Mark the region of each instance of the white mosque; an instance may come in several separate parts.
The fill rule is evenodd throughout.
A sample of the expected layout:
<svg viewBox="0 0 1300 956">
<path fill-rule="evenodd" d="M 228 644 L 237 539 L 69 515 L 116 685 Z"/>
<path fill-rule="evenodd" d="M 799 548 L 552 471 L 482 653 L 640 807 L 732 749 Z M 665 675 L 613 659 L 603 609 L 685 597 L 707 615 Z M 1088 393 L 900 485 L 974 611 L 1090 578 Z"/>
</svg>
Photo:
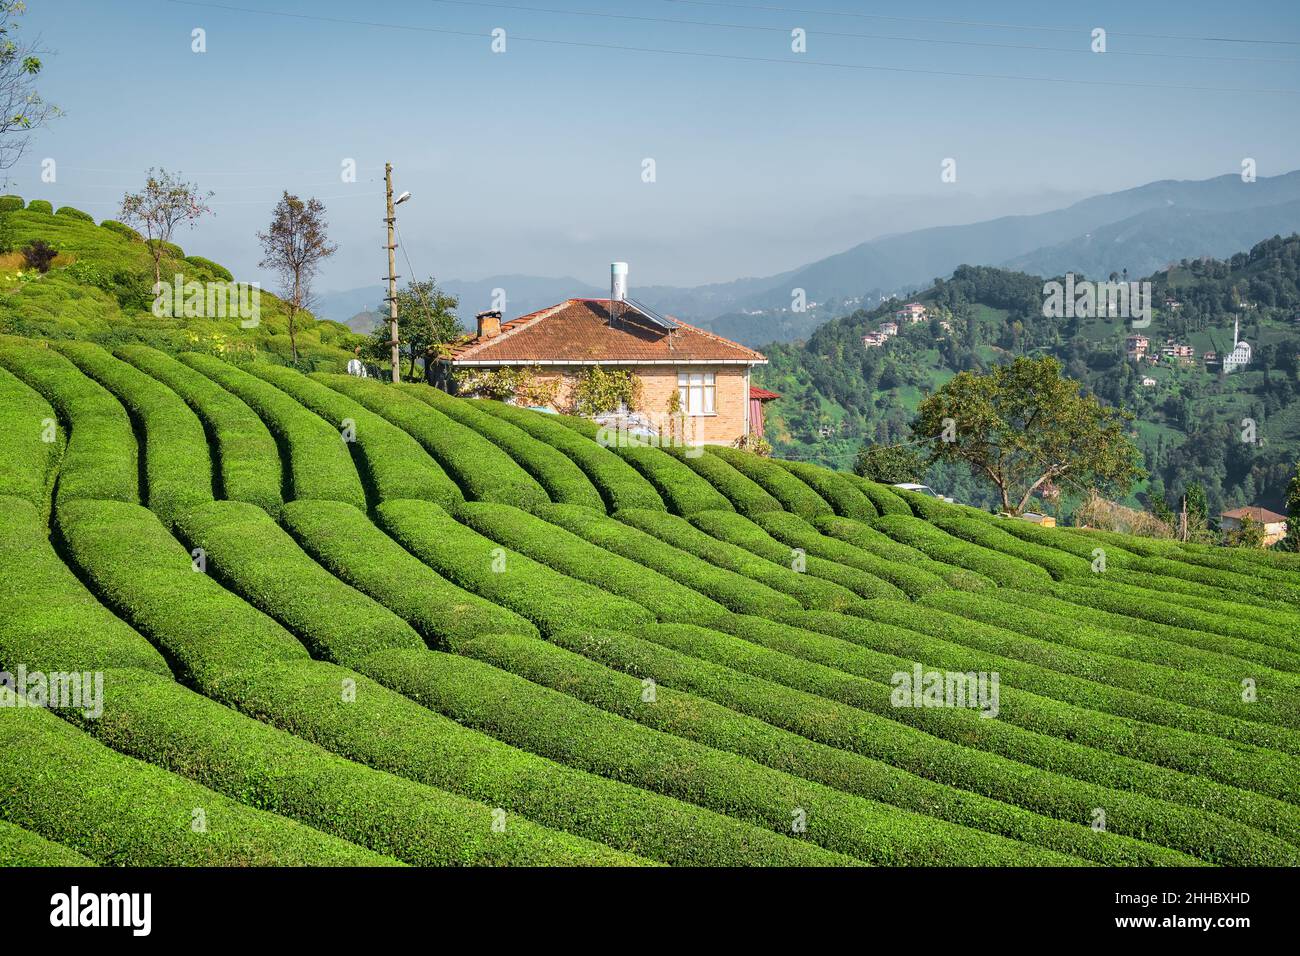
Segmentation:
<svg viewBox="0 0 1300 956">
<path fill-rule="evenodd" d="M 1252 356 L 1252 348 L 1248 342 L 1239 339 L 1239 320 L 1234 319 L 1234 338 L 1232 350 L 1223 356 L 1222 369 L 1224 373 L 1229 373 L 1239 368 L 1244 368 L 1250 363 Z"/>
</svg>

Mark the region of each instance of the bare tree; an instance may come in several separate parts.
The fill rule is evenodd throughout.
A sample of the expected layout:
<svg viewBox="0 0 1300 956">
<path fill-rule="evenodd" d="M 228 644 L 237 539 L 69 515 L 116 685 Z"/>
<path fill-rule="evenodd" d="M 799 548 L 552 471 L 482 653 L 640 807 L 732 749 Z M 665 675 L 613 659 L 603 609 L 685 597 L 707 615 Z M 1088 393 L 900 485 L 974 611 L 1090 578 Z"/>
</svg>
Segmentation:
<svg viewBox="0 0 1300 956">
<path fill-rule="evenodd" d="M 19 0 L 0 0 L 0 169 L 9 169 L 20 159 L 29 141 L 28 133 L 61 113 L 57 106 L 44 101 L 35 88 L 35 82 L 43 67 L 37 41 L 23 43 L 16 39 L 19 24 L 16 20 L 26 12 L 24 3 Z"/>
<path fill-rule="evenodd" d="M 338 247 L 328 242 L 324 205 L 314 198 L 305 201 L 285 191 L 273 211 L 268 232 L 257 234 L 263 246 L 264 257 L 259 266 L 274 270 L 280 277 L 282 290 L 290 306 L 288 325 L 293 362 L 298 363 L 296 341 L 296 317 L 298 312 L 306 308 L 311 299 L 311 286 L 323 260 L 333 255 Z"/>
<path fill-rule="evenodd" d="M 164 169 L 150 168 L 144 189 L 140 193 L 124 195 L 121 208 L 121 218 L 125 223 L 139 225 L 146 236 L 153 259 L 156 283 L 161 282 L 160 265 L 165 243 L 170 243 L 175 229 L 186 221 L 192 226 L 202 215 L 212 212 L 205 202 L 214 194 L 210 191 L 203 195 L 195 184 L 188 183 Z"/>
</svg>

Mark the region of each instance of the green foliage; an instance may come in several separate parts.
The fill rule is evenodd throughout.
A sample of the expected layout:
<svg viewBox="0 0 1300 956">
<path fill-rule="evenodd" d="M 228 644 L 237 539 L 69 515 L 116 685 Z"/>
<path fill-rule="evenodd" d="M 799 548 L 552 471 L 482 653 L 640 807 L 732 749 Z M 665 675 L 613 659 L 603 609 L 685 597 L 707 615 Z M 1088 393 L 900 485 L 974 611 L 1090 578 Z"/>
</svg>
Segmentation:
<svg viewBox="0 0 1300 956">
<path fill-rule="evenodd" d="M 113 220 L 105 219 L 100 224 L 101 228 L 106 229 L 132 242 L 144 243 L 144 237 L 136 230 L 120 222 Z"/>
<path fill-rule="evenodd" d="M 575 415 L 587 417 L 617 410 L 622 407 L 631 412 L 639 409 L 642 402 L 642 382 L 631 370 L 617 369 L 607 370 L 598 364 L 584 368 L 575 378 L 572 390 L 572 410 Z"/>
<path fill-rule="evenodd" d="M 72 850 L 0 819 L 0 867 L 91 867 L 96 865 L 93 861 Z"/>
<path fill-rule="evenodd" d="M 923 458 L 913 445 L 865 444 L 859 451 L 853 465 L 853 472 L 871 481 L 888 485 L 900 483 L 919 483 L 925 468 Z"/>
<path fill-rule="evenodd" d="M 929 571 L 942 579 L 950 586 L 962 590 L 977 591 L 995 587 L 995 582 L 987 576 L 953 564 L 932 559 L 921 550 L 895 540 L 883 532 L 860 522 L 833 516 L 823 516 L 812 523 L 822 533 L 889 562 Z"/>
<path fill-rule="evenodd" d="M 55 213 L 57 215 L 71 217 L 85 222 L 94 223 L 94 218 L 89 214 L 70 206 L 64 206 L 57 209 Z"/>
<path fill-rule="evenodd" d="M 809 463 L 777 460 L 777 464 L 789 471 L 807 484 L 831 505 L 837 515 L 864 521 L 876 517 L 878 513 L 871 501 L 847 476 Z"/>
<path fill-rule="evenodd" d="M 48 511 L 51 493 L 63 447 L 63 438 L 53 409 L 42 396 L 0 366 L 0 495 L 22 498 L 43 512 Z"/>
<path fill-rule="evenodd" d="M 58 253 L 57 249 L 41 239 L 36 239 L 24 246 L 21 251 L 25 262 L 28 268 L 34 269 L 43 274 L 47 272 Z"/>
<path fill-rule="evenodd" d="M 930 519 L 933 525 L 946 531 L 956 537 L 992 551 L 1018 558 L 1042 568 L 1057 580 L 1090 573 L 1090 564 L 1074 556 L 1020 539 L 1007 531 L 1005 527 L 1020 519 L 1009 518 L 996 525 L 986 519 L 969 517 L 950 511 Z"/>
<path fill-rule="evenodd" d="M 782 466 L 778 461 L 767 459 L 738 449 L 716 446 L 708 446 L 705 451 L 722 459 L 759 485 L 782 504 L 784 509 L 809 520 L 822 515 L 830 515 L 834 513 L 828 502 L 811 487 Z"/>
<path fill-rule="evenodd" d="M 6 213 L 23 209 L 25 205 L 23 198 L 12 194 L 5 195 L 0 195 L 0 213 Z"/>
<path fill-rule="evenodd" d="M 918 549 L 932 559 L 964 568 L 992 579 L 1002 586 L 1030 589 L 1045 587 L 1051 580 L 1050 575 L 1040 566 L 965 542 L 919 518 L 896 515 L 888 515 L 871 521 L 871 527 L 883 532 L 895 541 Z"/>
<path fill-rule="evenodd" d="M 49 201 L 37 199 L 33 199 L 27 205 L 27 211 L 48 215 L 53 215 L 54 211 L 52 204 Z"/>
<path fill-rule="evenodd" d="M 897 490 L 864 477 L 846 474 L 845 477 L 853 483 L 870 501 L 880 515 L 895 514 L 908 514 L 913 513 L 907 502 Z"/>
<path fill-rule="evenodd" d="M 718 456 L 705 454 L 702 447 L 663 446 L 661 450 L 687 466 L 725 496 L 737 512 L 752 518 L 762 514 L 782 511 L 782 504 L 758 484 Z"/>
<path fill-rule="evenodd" d="M 423 280 L 409 279 L 405 287 L 397 290 L 398 341 L 405 350 L 409 366 L 404 374 L 408 380 L 416 377 L 417 361 L 423 364 L 426 379 L 436 358 L 448 354 L 449 346 L 466 336 L 455 313 L 459 305 L 459 298 L 440 289 L 434 277 Z M 390 304 L 385 300 L 375 310 L 380 317 L 370 339 L 362 349 L 368 357 L 379 364 L 391 364 Z"/>
<path fill-rule="evenodd" d="M 185 262 L 206 271 L 219 280 L 230 282 L 234 281 L 234 275 L 228 269 L 209 259 L 195 255 L 185 257 Z"/>
</svg>

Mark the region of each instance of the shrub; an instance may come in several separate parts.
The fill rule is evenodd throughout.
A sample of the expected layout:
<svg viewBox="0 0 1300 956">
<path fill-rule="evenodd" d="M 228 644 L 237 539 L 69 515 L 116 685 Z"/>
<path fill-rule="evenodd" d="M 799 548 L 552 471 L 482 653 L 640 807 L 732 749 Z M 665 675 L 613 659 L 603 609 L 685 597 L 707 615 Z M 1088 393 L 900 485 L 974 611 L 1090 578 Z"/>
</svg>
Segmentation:
<svg viewBox="0 0 1300 956">
<path fill-rule="evenodd" d="M 135 229 L 120 222 L 112 220 L 103 220 L 100 224 L 101 228 L 106 229 L 132 242 L 144 242 L 144 237 Z"/>
<path fill-rule="evenodd" d="M 833 515 L 833 509 L 818 493 L 774 460 L 757 456 L 741 450 L 718 446 L 706 446 L 706 453 L 716 456 L 732 466 L 759 485 L 780 502 L 785 509 L 809 520 L 822 515 Z"/>
<path fill-rule="evenodd" d="M 991 578 L 968 569 L 932 559 L 920 550 L 896 541 L 881 531 L 857 521 L 830 516 L 814 519 L 814 526 L 825 535 L 835 538 L 892 563 L 930 571 L 940 577 L 953 587 L 962 590 L 977 591 L 995 587 L 995 582 Z"/>
<path fill-rule="evenodd" d="M 386 420 L 319 381 L 315 381 L 292 369 L 260 363 L 249 365 L 249 372 L 279 388 L 298 402 L 352 439 L 347 445 L 357 462 L 357 468 L 374 502 L 395 498 L 425 499 L 447 506 L 461 499 L 460 489 L 412 437 Z"/>
<path fill-rule="evenodd" d="M 43 512 L 48 511 L 51 491 L 55 480 L 63 444 L 53 409 L 41 395 L 0 366 L 0 495 L 22 498 Z"/>
<path fill-rule="evenodd" d="M 161 247 L 164 258 L 169 258 L 178 262 L 182 261 L 186 258 L 182 247 L 174 243 L 157 239 L 146 239 L 145 242 L 151 249 Z"/>
<path fill-rule="evenodd" d="M 539 516 L 609 551 L 633 560 L 707 596 L 730 610 L 756 614 L 767 614 L 800 608 L 800 603 L 790 596 L 735 572 L 716 566 L 697 556 L 670 545 L 652 535 L 612 518 L 569 506 L 553 505 L 538 510 Z M 592 626 L 608 626 L 608 620 Z"/>
<path fill-rule="evenodd" d="M 596 488 L 577 465 L 561 452 L 536 439 L 508 421 L 494 417 L 462 399 L 458 399 L 426 384 L 403 385 L 404 390 L 490 441 L 512 458 L 544 488 L 552 501 L 585 506 L 603 510 L 604 504 Z"/>
<path fill-rule="evenodd" d="M 949 514 L 944 514 L 933 519 L 932 523 L 956 537 L 989 550 L 1017 558 L 1044 569 L 1056 580 L 1090 573 L 1090 563 L 1058 550 L 1027 542 L 1009 533 L 1000 526 L 983 519 L 977 519 Z M 1006 524 L 1018 519 L 1005 519 Z"/>
<path fill-rule="evenodd" d="M 587 416 L 613 411 L 622 406 L 630 410 L 637 410 L 642 404 L 642 383 L 640 378 L 630 370 L 614 369 L 607 371 L 598 364 L 584 369 L 576 376 L 572 393 L 573 412 L 578 415 Z"/>
<path fill-rule="evenodd" d="M 185 353 L 179 357 L 182 362 L 205 375 L 250 406 L 261 418 L 275 436 L 287 459 L 291 493 L 286 497 L 341 501 L 364 509 L 366 504 L 364 492 L 341 433 L 272 385 L 215 357 L 194 353 Z"/>
<path fill-rule="evenodd" d="M 94 223 L 94 218 L 89 214 L 70 206 L 64 206 L 57 209 L 55 213 L 57 215 L 64 216 L 86 222 Z"/>
<path fill-rule="evenodd" d="M 878 512 L 867 496 L 861 492 L 847 476 L 834 471 L 804 462 L 785 461 L 777 459 L 776 463 L 806 483 L 821 497 L 831 505 L 837 515 L 858 520 L 868 520 L 877 516 Z"/>
<path fill-rule="evenodd" d="M 276 515 L 282 505 L 281 490 L 282 476 L 278 450 L 274 439 L 264 423 L 245 403 L 199 372 L 156 350 L 143 345 L 130 345 L 116 350 L 115 354 L 168 387 L 190 406 L 203 422 L 206 432 L 212 436 L 215 455 L 214 484 L 219 497 L 254 504 Z"/>
<path fill-rule="evenodd" d="M 0 867 L 94 867 L 94 862 L 74 851 L 0 819 Z"/>
<path fill-rule="evenodd" d="M 32 504 L 16 498 L 0 496 L 0 595 L 0 669 L 12 672 L 19 665 L 46 673 L 105 669 L 111 667 L 132 667 L 170 676 L 170 670 L 161 655 L 142 637 L 101 605 L 61 560 L 50 543 L 42 514 Z"/>
<path fill-rule="evenodd" d="M 6 213 L 21 210 L 24 208 L 25 203 L 22 197 L 10 194 L 0 195 L 0 213 Z"/>
<path fill-rule="evenodd" d="M 840 540 L 821 533 L 813 526 L 797 515 L 785 512 L 758 515 L 754 522 L 775 539 L 790 548 L 801 548 L 809 555 L 842 565 L 863 570 L 893 585 L 914 599 L 931 592 L 947 589 L 949 585 L 933 568 L 919 567 L 914 564 L 887 560 Z M 922 557 L 922 564 L 942 568 Z"/>
<path fill-rule="evenodd" d="M 1110 833 L 1101 838 L 1080 825 L 1051 819 L 1009 804 L 940 784 L 854 752 L 811 713 L 824 714 L 827 707 L 846 717 L 851 709 L 769 684 L 698 661 L 633 636 L 611 631 L 572 631 L 555 638 L 563 647 L 514 635 L 488 635 L 466 643 L 460 652 L 644 725 L 863 797 L 1049 849 L 1112 865 L 1191 864 L 1192 858 Z M 709 681 L 714 694 L 730 702 L 728 706 L 660 684 L 675 684 L 680 672 L 688 672 L 684 682 Z M 653 680 L 657 688 L 653 701 L 643 700 L 644 680 Z M 750 687 L 764 693 L 761 699 L 751 700 Z M 766 722 L 745 711 L 754 709 L 765 716 Z"/>
<path fill-rule="evenodd" d="M 550 501 L 542 486 L 503 451 L 487 439 L 405 392 L 376 381 L 337 374 L 324 379 L 330 387 L 353 399 L 408 433 L 425 448 L 459 486 L 466 498 L 513 504 L 527 509 Z"/>
<path fill-rule="evenodd" d="M 0 363 L 49 401 L 69 429 L 56 489 L 57 503 L 84 498 L 139 501 L 137 446 L 130 419 L 120 403 L 104 388 L 81 373 L 70 361 L 52 350 L 35 345 L 13 345 L 0 342 Z"/>
<path fill-rule="evenodd" d="M 916 548 L 935 560 L 956 565 L 989 577 L 1000 585 L 1025 589 L 1046 587 L 1052 580 L 1049 574 L 1040 566 L 963 541 L 920 518 L 895 515 L 889 515 L 871 521 L 870 526 L 883 532 L 896 541 Z"/>
<path fill-rule="evenodd" d="M 684 464 L 662 450 L 620 433 L 611 434 L 607 443 L 602 434 L 602 429 L 593 422 L 584 419 L 566 416 L 555 416 L 561 423 L 612 451 L 630 464 L 655 487 L 669 511 L 681 515 L 688 515 L 697 511 L 718 509 L 731 510 L 733 506 L 718 490 Z M 697 448 L 692 453 L 701 453 Z"/>
<path fill-rule="evenodd" d="M 524 618 L 463 589 L 435 573 L 377 527 L 361 512 L 341 502 L 299 501 L 288 504 L 281 515 L 286 529 L 312 558 L 343 581 L 387 607 L 411 624 L 430 645 L 454 649 L 461 643 L 483 633 L 516 633 L 538 635 L 537 628 Z"/>
<path fill-rule="evenodd" d="M 562 452 L 582 470 L 599 492 L 608 510 L 612 511 L 630 507 L 664 510 L 665 506 L 657 491 L 644 477 L 616 454 L 561 424 L 554 416 L 491 401 L 469 400 L 468 404 L 518 427 L 543 443 Z"/>
<path fill-rule="evenodd" d="M 177 531 L 190 547 L 203 549 L 210 572 L 252 604 L 296 634 L 315 658 L 348 665 L 380 649 L 395 647 L 424 648 L 424 642 L 404 620 L 320 567 L 262 510 L 240 502 L 216 502 L 186 513 L 177 524 Z"/>
<path fill-rule="evenodd" d="M 1054 548 L 1084 559 L 1090 563 L 1097 557 L 1094 553 L 1097 543 L 1064 530 L 1044 527 L 1022 519 L 1006 518 L 998 520 L 998 527 L 1020 539 L 1038 545 Z M 1137 558 L 1136 554 L 1115 544 L 1110 544 L 1104 549 L 1107 568 L 1127 568 Z"/>
<path fill-rule="evenodd" d="M 904 592 L 887 581 L 861 569 L 836 563 L 785 545 L 770 535 L 759 525 L 742 516 L 727 512 L 702 512 L 689 519 L 694 526 L 715 538 L 738 546 L 760 557 L 788 567 L 798 563 L 798 570 L 816 578 L 833 582 L 863 597 L 870 598 L 906 598 Z"/>
<path fill-rule="evenodd" d="M 644 606 L 660 620 L 700 622 L 727 612 L 724 607 L 696 591 L 636 562 L 606 550 L 562 528 L 509 506 L 486 503 L 467 503 L 452 511 L 456 518 L 486 537 L 514 549 L 557 571 Z"/>
<path fill-rule="evenodd" d="M 1297 848 L 1236 821 L 1240 818 L 1291 834 L 1300 815 L 1289 805 L 1035 734 L 1029 734 L 1000 720 L 984 720 L 967 708 L 902 708 L 893 706 L 888 676 L 863 678 L 773 649 L 768 643 L 809 637 L 796 628 L 738 616 L 727 633 L 686 625 L 658 625 L 638 631 L 640 637 L 712 665 L 706 670 L 677 666 L 662 656 L 653 657 L 658 681 L 678 689 L 693 691 L 775 722 L 797 720 L 800 728 L 869 756 L 878 755 L 922 777 L 1075 822 L 1089 822 L 1094 807 L 1106 808 L 1108 832 L 1135 836 L 1213 862 L 1280 861 L 1297 857 Z M 1156 792 L 1186 805 L 1180 806 L 1127 791 L 1140 779 L 1147 788 L 1155 778 L 1163 783 Z M 1107 782 L 1102 786 L 1056 775 L 1062 765 Z M 832 614 L 823 616 L 852 622 L 857 619 Z M 802 612 L 794 617 L 821 617 L 817 612 Z"/>
<path fill-rule="evenodd" d="M 84 372 L 112 392 L 130 412 L 143 429 L 147 505 L 169 526 L 181 512 L 213 499 L 210 461 L 205 433 L 197 416 L 177 395 L 164 385 L 130 365 L 115 358 L 98 346 L 87 342 L 63 342 L 56 346 Z"/>
<path fill-rule="evenodd" d="M 186 257 L 184 261 L 210 273 L 217 279 L 227 282 L 234 282 L 233 273 L 228 269 L 209 259 L 199 256 L 192 255 Z"/>
<path fill-rule="evenodd" d="M 0 817 L 106 865 L 144 866 L 238 866 L 261 865 L 296 866 L 367 866 L 391 864 L 392 860 L 279 816 L 244 805 L 167 771 L 119 754 L 42 708 L 0 709 L 0 773 Z M 192 826 L 196 807 L 204 810 L 206 826 L 202 832 Z M 32 773 L 33 767 L 59 768 L 57 773 Z"/>
<path fill-rule="evenodd" d="M 52 204 L 46 200 L 34 199 L 29 201 L 26 207 L 28 211 L 50 215 L 54 212 Z"/>
<path fill-rule="evenodd" d="M 724 495 L 737 512 L 751 518 L 761 514 L 783 511 L 782 504 L 759 485 L 718 456 L 705 454 L 703 448 L 688 449 L 674 446 L 661 449 L 666 453 L 680 461 Z"/>
<path fill-rule="evenodd" d="M 867 497 L 880 515 L 895 514 L 907 515 L 912 513 L 911 509 L 905 500 L 893 489 L 887 486 L 850 473 L 841 473 Z"/>
<path fill-rule="evenodd" d="M 21 251 L 25 262 L 28 268 L 36 269 L 39 273 L 47 273 L 53 261 L 58 256 L 58 250 L 44 240 L 39 238 L 33 240 L 24 246 Z"/>
<path fill-rule="evenodd" d="M 636 723 L 481 662 L 449 655 L 428 654 L 417 657 L 379 654 L 367 664 L 371 676 L 457 721 L 527 750 L 564 761 L 567 765 L 703 806 L 783 835 L 790 832 L 792 807 L 805 810 L 808 822 L 806 840 L 871 863 L 946 865 L 1069 864 L 1073 859 L 920 815 L 889 808 Z"/>
</svg>

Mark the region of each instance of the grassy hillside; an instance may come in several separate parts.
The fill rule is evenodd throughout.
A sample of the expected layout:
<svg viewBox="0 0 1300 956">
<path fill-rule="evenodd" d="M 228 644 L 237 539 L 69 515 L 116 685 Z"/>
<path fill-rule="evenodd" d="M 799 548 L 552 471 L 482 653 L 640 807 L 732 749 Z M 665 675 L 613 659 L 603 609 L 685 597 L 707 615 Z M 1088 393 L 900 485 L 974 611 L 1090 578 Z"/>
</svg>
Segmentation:
<svg viewBox="0 0 1300 956">
<path fill-rule="evenodd" d="M 1300 865 L 1300 558 L 1037 527 L 903 494 L 811 465 L 788 466 L 727 448 L 698 460 L 651 448 L 604 448 L 578 422 L 434 392 L 188 353 L 172 359 L 123 331 L 124 345 L 0 338 L 0 671 L 100 675 L 103 697 L 0 707 L 0 863 L 259 865 Z M 125 262 L 136 251 L 105 242 Z"/>
</svg>

